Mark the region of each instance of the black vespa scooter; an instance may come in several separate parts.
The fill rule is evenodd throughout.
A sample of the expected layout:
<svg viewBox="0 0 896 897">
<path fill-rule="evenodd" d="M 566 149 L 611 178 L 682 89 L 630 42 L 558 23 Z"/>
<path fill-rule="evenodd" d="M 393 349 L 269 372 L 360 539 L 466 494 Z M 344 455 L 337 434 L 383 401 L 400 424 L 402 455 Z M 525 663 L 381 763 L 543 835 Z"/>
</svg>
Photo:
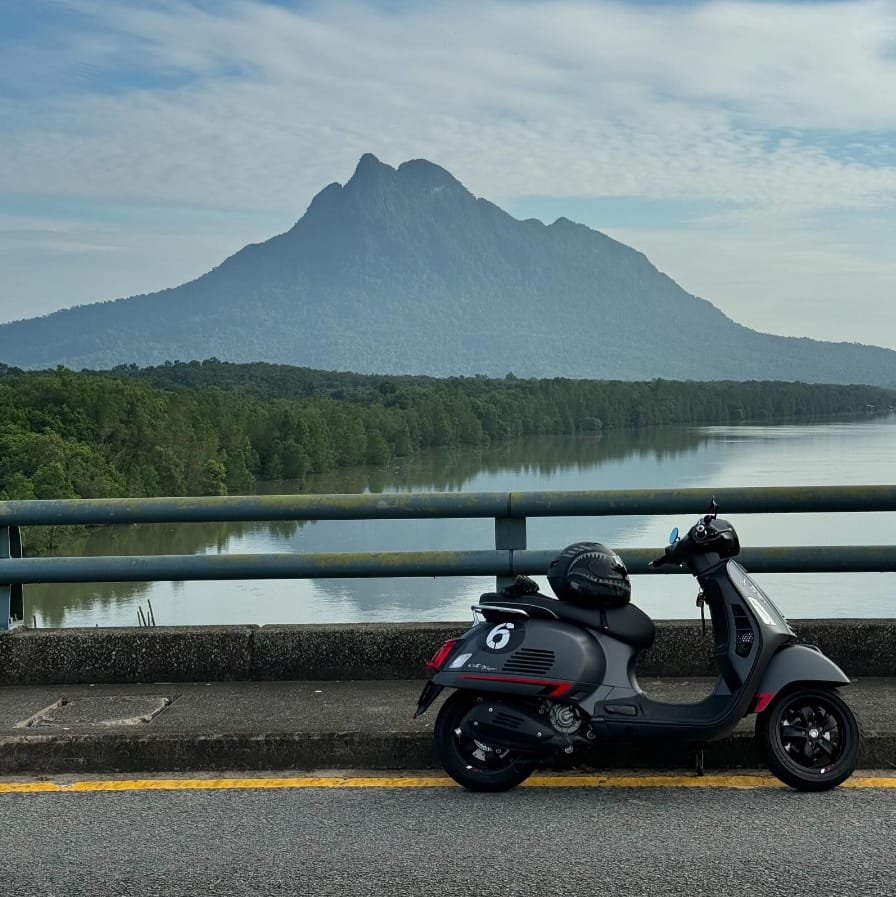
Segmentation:
<svg viewBox="0 0 896 897">
<path fill-rule="evenodd" d="M 653 700 L 640 689 L 634 672 L 638 652 L 652 645 L 656 628 L 647 615 L 630 603 L 615 607 L 587 606 L 538 594 L 535 582 L 525 579 L 517 589 L 483 596 L 473 610 L 482 619 L 460 638 L 446 641 L 428 664 L 434 674 L 422 691 L 415 716 L 423 714 L 445 686 L 456 690 L 443 704 L 434 727 L 435 748 L 446 771 L 461 785 L 474 791 L 502 791 L 516 786 L 549 757 L 606 741 L 675 740 L 698 745 L 727 736 L 746 715 L 756 713 L 756 735 L 770 770 L 782 781 L 801 791 L 822 791 L 835 787 L 851 775 L 858 759 L 859 731 L 854 714 L 835 689 L 851 682 L 840 668 L 813 646 L 800 645 L 783 614 L 736 560 L 740 544 L 732 524 L 716 516 L 714 507 L 680 539 L 676 528 L 664 553 L 651 566 L 684 565 L 697 580 L 711 616 L 718 681 L 712 694 L 695 704 L 669 704 Z"/>
</svg>

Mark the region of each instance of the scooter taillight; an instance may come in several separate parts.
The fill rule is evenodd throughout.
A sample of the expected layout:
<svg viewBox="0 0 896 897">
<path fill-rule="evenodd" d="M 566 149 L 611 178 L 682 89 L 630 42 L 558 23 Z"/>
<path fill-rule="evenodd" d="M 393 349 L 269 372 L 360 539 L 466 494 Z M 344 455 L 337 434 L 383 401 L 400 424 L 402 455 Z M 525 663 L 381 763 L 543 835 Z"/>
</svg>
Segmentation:
<svg viewBox="0 0 896 897">
<path fill-rule="evenodd" d="M 438 671 L 452 651 L 457 643 L 457 639 L 452 639 L 446 641 L 435 654 L 426 664 L 428 668 L 434 671 Z"/>
</svg>

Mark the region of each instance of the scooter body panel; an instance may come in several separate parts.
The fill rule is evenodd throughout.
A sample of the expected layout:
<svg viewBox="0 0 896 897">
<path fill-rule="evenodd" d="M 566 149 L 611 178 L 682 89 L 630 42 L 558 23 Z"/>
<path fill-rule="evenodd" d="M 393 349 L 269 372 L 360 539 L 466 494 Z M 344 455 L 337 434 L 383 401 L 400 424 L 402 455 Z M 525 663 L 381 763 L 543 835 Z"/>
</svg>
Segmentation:
<svg viewBox="0 0 896 897">
<path fill-rule="evenodd" d="M 499 692 L 509 695 L 561 698 L 574 701 L 594 690 L 603 680 L 606 667 L 605 654 L 591 630 L 561 621 L 542 619 L 520 619 L 506 622 L 477 624 L 459 639 L 442 667 L 431 680 L 437 685 L 486 692 Z"/>
</svg>

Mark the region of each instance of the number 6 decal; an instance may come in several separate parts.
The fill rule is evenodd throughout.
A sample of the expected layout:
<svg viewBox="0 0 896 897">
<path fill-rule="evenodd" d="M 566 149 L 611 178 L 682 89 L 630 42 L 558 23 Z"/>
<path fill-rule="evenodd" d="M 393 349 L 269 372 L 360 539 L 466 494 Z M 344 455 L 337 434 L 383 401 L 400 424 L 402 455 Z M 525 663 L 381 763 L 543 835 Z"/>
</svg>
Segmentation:
<svg viewBox="0 0 896 897">
<path fill-rule="evenodd" d="M 511 635 L 511 631 L 514 627 L 514 623 L 503 623 L 494 627 L 488 634 L 485 641 L 487 646 L 492 649 L 498 651 L 506 647 L 510 641 Z"/>
</svg>

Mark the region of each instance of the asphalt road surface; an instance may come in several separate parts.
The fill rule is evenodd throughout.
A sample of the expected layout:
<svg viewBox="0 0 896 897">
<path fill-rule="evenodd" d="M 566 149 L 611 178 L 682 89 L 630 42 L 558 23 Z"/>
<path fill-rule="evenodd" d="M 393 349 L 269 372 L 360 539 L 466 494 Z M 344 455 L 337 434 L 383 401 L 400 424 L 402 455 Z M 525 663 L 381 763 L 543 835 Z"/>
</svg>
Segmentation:
<svg viewBox="0 0 896 897">
<path fill-rule="evenodd" d="M 87 895 L 357 895 L 480 895 L 600 895 L 658 897 L 665 895 L 892 897 L 896 894 L 896 791 L 891 788 L 843 788 L 823 794 L 800 794 L 784 788 L 662 787 L 524 788 L 502 795 L 476 795 L 454 787 L 359 787 L 237 788 L 210 790 L 131 790 L 112 792 L 5 793 L 0 789 L 0 895 Z"/>
</svg>

